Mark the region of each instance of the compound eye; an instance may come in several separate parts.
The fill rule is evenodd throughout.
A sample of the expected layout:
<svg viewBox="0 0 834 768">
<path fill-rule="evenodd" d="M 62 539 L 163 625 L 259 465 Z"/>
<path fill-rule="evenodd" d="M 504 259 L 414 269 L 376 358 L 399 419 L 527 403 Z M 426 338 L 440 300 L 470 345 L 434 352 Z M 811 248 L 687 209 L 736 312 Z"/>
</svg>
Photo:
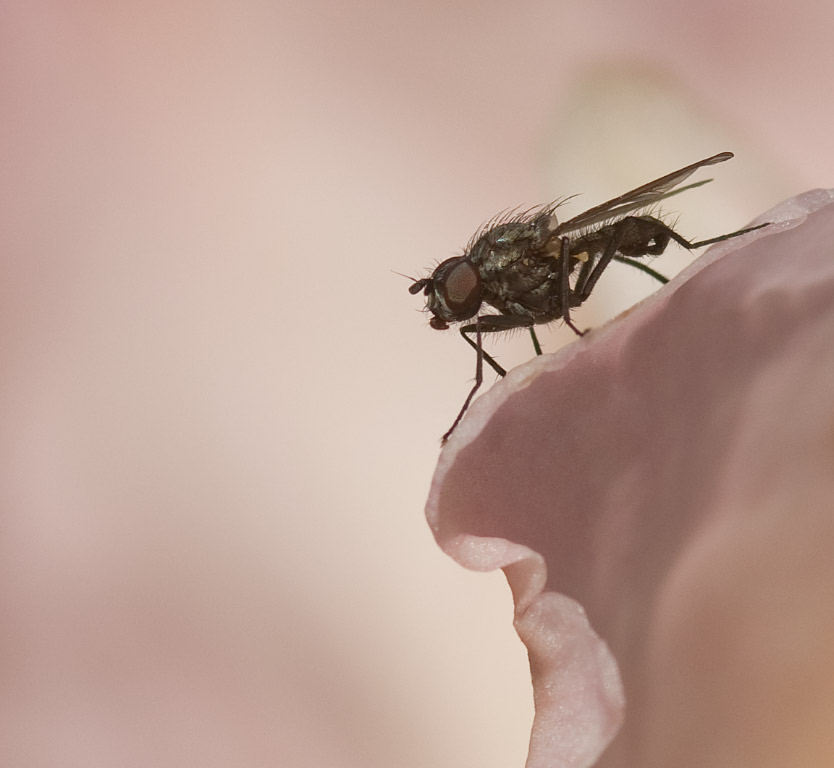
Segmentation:
<svg viewBox="0 0 834 768">
<path fill-rule="evenodd" d="M 476 313 L 481 303 L 481 285 L 480 274 L 475 266 L 463 258 L 456 258 L 446 262 L 437 269 L 439 274 L 435 279 L 435 288 L 445 306 L 454 319 L 467 319 Z"/>
</svg>

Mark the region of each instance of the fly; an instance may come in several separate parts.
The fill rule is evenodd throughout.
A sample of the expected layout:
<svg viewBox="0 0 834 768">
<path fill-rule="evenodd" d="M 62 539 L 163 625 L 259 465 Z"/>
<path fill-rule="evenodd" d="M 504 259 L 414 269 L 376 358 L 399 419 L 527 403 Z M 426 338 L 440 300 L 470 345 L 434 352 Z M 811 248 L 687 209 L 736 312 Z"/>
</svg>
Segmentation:
<svg viewBox="0 0 834 768">
<path fill-rule="evenodd" d="M 706 184 L 708 180 L 674 189 L 698 169 L 729 160 L 734 154 L 725 151 L 649 182 L 560 224 L 555 213 L 558 203 L 542 206 L 525 213 L 491 222 L 474 236 L 461 256 L 449 258 L 436 267 L 430 277 L 415 280 L 408 290 L 413 294 L 424 292 L 427 308 L 431 313 L 430 326 L 437 330 L 447 330 L 451 323 L 466 323 L 458 328 L 465 341 L 476 350 L 476 379 L 457 417 L 442 439 L 444 443 L 459 423 L 483 381 L 484 360 L 502 377 L 507 373 L 483 348 L 481 335 L 523 328 L 529 329 L 537 355 L 542 353 L 534 328 L 560 319 L 581 337 L 583 333 L 571 320 L 571 310 L 585 303 L 610 262 L 619 261 L 642 270 L 664 284 L 668 280 L 638 259 L 662 254 L 671 240 L 690 250 L 733 238 L 768 225 L 764 224 L 691 243 L 657 217 L 637 214 L 669 196 Z M 481 314 L 486 305 L 497 312 Z"/>
</svg>

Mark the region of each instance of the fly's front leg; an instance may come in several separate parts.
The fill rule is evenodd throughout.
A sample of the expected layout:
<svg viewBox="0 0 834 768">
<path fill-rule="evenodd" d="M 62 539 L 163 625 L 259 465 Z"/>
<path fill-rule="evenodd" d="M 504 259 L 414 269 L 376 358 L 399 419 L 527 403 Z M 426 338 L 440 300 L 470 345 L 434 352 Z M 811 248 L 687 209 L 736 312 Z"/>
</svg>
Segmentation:
<svg viewBox="0 0 834 768">
<path fill-rule="evenodd" d="M 533 320 L 525 317 L 510 315 L 486 315 L 477 318 L 482 334 L 506 331 L 526 327 L 533 331 Z M 468 334 L 477 332 L 476 323 L 460 327 L 460 332 L 465 341 L 478 352 L 479 346 Z M 498 375 L 504 377 L 507 371 L 491 356 L 481 346 L 480 353 L 485 361 L 489 364 Z"/>
<path fill-rule="evenodd" d="M 477 331 L 476 324 L 471 324 L 460 329 L 461 336 L 493 369 L 499 376 L 504 377 L 507 371 L 490 355 L 484 350 L 480 342 L 476 343 L 467 334 L 475 330 L 477 336 Z M 481 334 L 485 331 L 481 328 Z"/>
<path fill-rule="evenodd" d="M 475 382 L 453 424 L 441 439 L 442 444 L 446 442 L 463 417 L 483 380 L 483 363 L 485 359 L 502 378 L 507 372 L 489 354 L 484 351 L 482 343 L 482 334 L 510 330 L 515 328 L 532 327 L 533 323 L 532 319 L 508 315 L 489 315 L 484 317 L 476 316 L 474 323 L 461 327 L 459 331 L 467 343 L 476 350 L 476 367 Z M 468 336 L 471 332 L 475 332 L 475 342 Z"/>
<path fill-rule="evenodd" d="M 470 403 L 476 392 L 482 384 L 483 376 L 483 367 L 484 351 L 482 345 L 482 336 L 480 318 L 476 314 L 475 323 L 461 328 L 461 334 L 466 341 L 474 346 L 476 351 L 476 369 L 475 382 L 466 399 L 459 413 L 451 426 L 441 438 L 441 443 L 445 444 L 451 434 L 457 426 L 468 408 Z M 474 343 L 465 335 L 465 330 L 474 328 L 476 336 L 476 342 Z M 493 365 L 497 365 L 493 360 Z"/>
</svg>

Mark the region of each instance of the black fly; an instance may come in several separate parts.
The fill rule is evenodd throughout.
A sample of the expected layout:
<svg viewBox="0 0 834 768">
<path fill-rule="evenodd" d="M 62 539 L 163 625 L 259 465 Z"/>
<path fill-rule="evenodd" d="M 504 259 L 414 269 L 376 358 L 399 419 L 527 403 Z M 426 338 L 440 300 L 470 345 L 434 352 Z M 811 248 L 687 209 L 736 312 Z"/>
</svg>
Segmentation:
<svg viewBox="0 0 834 768">
<path fill-rule="evenodd" d="M 429 277 L 417 280 L 408 288 L 413 295 L 421 291 L 426 295 L 426 307 L 432 314 L 429 325 L 436 330 L 448 330 L 449 324 L 475 320 L 459 327 L 462 337 L 477 353 L 475 382 L 452 426 L 442 438 L 444 443 L 460 421 L 481 384 L 484 359 L 502 377 L 506 372 L 482 347 L 482 334 L 529 328 L 537 355 L 542 352 L 533 326 L 561 319 L 580 336 L 584 335 L 572 321 L 570 311 L 584 303 L 612 259 L 645 271 L 663 283 L 666 279 L 637 259 L 662 254 L 671 240 L 690 250 L 745 234 L 766 225 L 759 225 L 698 242 L 689 242 L 658 218 L 648 215 L 631 215 L 672 195 L 702 185 L 705 181 L 674 189 L 699 168 L 728 160 L 734 155 L 726 151 L 690 165 L 641 186 L 559 224 L 555 214 L 556 204 L 547 205 L 494 224 L 474 237 L 461 256 L 444 260 Z M 479 314 L 485 304 L 499 313 Z"/>
</svg>

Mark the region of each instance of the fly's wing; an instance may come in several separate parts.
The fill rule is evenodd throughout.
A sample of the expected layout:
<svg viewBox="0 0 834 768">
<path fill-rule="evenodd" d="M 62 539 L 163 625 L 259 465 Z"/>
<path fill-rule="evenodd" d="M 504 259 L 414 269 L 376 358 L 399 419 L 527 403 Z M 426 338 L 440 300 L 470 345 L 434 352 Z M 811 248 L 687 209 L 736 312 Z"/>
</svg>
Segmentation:
<svg viewBox="0 0 834 768">
<path fill-rule="evenodd" d="M 618 218 L 636 210 L 647 207 L 661 200 L 686 190 L 705 184 L 708 180 L 692 184 L 677 190 L 673 189 L 702 167 L 726 161 L 733 157 L 732 152 L 722 152 L 657 179 L 610 200 L 558 225 L 553 232 L 554 236 L 562 235 L 606 221 Z"/>
</svg>

